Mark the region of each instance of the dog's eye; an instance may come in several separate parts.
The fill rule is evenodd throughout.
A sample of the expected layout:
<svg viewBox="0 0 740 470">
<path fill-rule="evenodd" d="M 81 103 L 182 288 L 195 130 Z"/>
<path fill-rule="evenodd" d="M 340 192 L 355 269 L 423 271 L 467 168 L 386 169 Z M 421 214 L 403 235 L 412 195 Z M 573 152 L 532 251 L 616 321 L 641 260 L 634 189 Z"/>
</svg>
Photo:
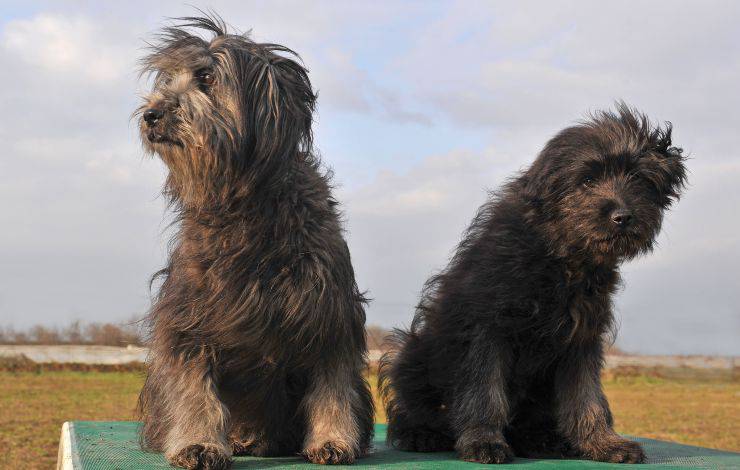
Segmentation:
<svg viewBox="0 0 740 470">
<path fill-rule="evenodd" d="M 592 183 L 593 182 L 593 178 L 589 176 L 585 177 L 584 177 L 581 182 L 581 186 L 585 187 L 589 187 Z"/>
<path fill-rule="evenodd" d="M 213 85 L 215 81 L 215 77 L 210 70 L 204 70 L 198 72 L 196 76 L 198 81 L 201 85 L 208 86 Z"/>
</svg>

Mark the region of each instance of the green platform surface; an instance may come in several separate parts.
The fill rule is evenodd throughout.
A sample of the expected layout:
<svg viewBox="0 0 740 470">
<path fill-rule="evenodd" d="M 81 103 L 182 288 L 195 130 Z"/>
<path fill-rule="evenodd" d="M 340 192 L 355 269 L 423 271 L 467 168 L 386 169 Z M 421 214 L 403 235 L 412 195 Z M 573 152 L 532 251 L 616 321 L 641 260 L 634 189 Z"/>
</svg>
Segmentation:
<svg viewBox="0 0 740 470">
<path fill-rule="evenodd" d="M 67 465 L 59 467 L 90 470 L 107 469 L 138 469 L 171 468 L 161 454 L 143 452 L 138 445 L 138 422 L 99 422 L 77 421 L 66 424 L 65 429 L 68 436 L 67 451 Z M 612 464 L 578 460 L 518 459 L 509 464 L 493 466 L 470 463 L 457 460 L 452 452 L 428 453 L 411 453 L 390 449 L 385 445 L 386 425 L 378 424 L 376 428 L 373 452 L 350 467 L 360 469 L 400 468 L 421 469 L 507 468 L 511 467 L 544 469 L 567 468 L 579 469 L 590 468 L 624 468 L 630 465 Z M 648 459 L 647 464 L 639 465 L 640 469 L 661 468 L 731 468 L 740 469 L 740 454 L 641 438 L 636 438 L 644 446 Z M 288 469 L 295 470 L 321 467 L 307 463 L 299 457 L 265 458 L 246 457 L 236 457 L 232 469 Z"/>
</svg>

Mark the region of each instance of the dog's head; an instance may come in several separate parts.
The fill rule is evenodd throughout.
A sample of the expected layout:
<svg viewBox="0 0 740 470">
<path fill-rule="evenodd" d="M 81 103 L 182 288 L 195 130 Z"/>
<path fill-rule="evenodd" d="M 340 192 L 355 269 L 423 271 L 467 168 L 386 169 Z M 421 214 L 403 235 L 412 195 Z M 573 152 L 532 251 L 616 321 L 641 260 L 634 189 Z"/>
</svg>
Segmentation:
<svg viewBox="0 0 740 470">
<path fill-rule="evenodd" d="M 212 192 L 220 190 L 219 185 L 234 185 L 233 179 L 256 173 L 273 174 L 299 151 L 310 149 L 312 117 L 315 99 L 306 70 L 301 66 L 295 53 L 281 45 L 256 43 L 246 35 L 227 33 L 224 23 L 217 17 L 182 18 L 183 24 L 165 28 L 149 55 L 143 59 L 143 72 L 153 78 L 153 88 L 135 114 L 138 118 L 145 149 L 160 156 L 170 170 L 167 188 L 171 195 L 182 200 L 197 199 L 201 189 Z M 204 30 L 212 36 L 204 40 L 193 30 Z"/>
<path fill-rule="evenodd" d="M 616 113 L 600 112 L 589 121 L 562 131 L 548 143 L 530 169 L 525 173 L 526 191 L 544 219 L 555 248 L 566 253 L 581 252 L 597 261 L 620 261 L 650 251 L 661 226 L 664 211 L 677 199 L 685 183 L 686 173 L 681 149 L 672 146 L 670 123 L 663 128 L 654 125 L 643 115 L 620 103 Z"/>
</svg>

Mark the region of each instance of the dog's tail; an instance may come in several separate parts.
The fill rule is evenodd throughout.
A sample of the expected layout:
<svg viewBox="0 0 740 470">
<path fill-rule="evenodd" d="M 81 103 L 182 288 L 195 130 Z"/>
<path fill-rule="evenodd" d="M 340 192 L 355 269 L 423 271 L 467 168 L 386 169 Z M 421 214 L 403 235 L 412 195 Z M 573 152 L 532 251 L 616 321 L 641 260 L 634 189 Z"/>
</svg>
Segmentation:
<svg viewBox="0 0 740 470">
<path fill-rule="evenodd" d="M 401 401 L 399 395 L 399 387 L 403 388 L 404 383 L 409 380 L 405 377 L 410 371 L 406 370 L 409 364 L 402 364 L 402 358 L 409 354 L 407 350 L 413 343 L 418 342 L 418 335 L 412 327 L 411 331 L 395 329 L 385 338 L 384 345 L 385 352 L 380 359 L 378 365 L 378 389 L 385 411 L 388 424 L 386 442 L 393 447 L 396 437 L 396 432 L 405 427 L 406 416 L 409 412 Z"/>
<path fill-rule="evenodd" d="M 397 328 L 392 330 L 390 334 L 384 338 L 383 347 L 385 351 L 379 360 L 378 365 L 378 388 L 379 394 L 386 412 L 386 415 L 390 423 L 394 401 L 394 395 L 393 388 L 394 384 L 393 377 L 393 370 L 399 354 L 401 350 L 408 340 L 410 333 Z"/>
</svg>

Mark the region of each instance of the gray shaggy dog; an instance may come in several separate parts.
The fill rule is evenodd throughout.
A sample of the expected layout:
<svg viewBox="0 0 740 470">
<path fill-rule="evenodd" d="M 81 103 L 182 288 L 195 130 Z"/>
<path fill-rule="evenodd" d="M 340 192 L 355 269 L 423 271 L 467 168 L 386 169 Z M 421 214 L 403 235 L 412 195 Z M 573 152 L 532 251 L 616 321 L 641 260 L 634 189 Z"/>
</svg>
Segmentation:
<svg viewBox="0 0 740 470">
<path fill-rule="evenodd" d="M 178 216 L 179 227 L 167 266 L 158 274 L 163 281 L 148 318 L 151 325 L 149 369 L 139 402 L 144 447 L 163 452 L 171 464 L 186 468 L 221 469 L 229 466 L 232 455 L 273 456 L 301 453 L 309 461 L 322 464 L 350 463 L 367 452 L 372 435 L 373 403 L 364 375 L 366 356 L 364 297 L 358 290 L 329 180 L 312 149 L 312 115 L 316 101 L 306 72 L 292 51 L 280 45 L 255 43 L 247 35 L 229 34 L 218 17 L 182 18 L 183 24 L 166 28 L 144 62 L 144 71 L 153 77 L 153 89 L 137 113 L 145 150 L 162 158 L 169 171 L 164 190 Z M 213 34 L 208 40 L 194 34 L 193 27 Z"/>
<path fill-rule="evenodd" d="M 447 268 L 427 282 L 410 331 L 397 331 L 391 339 L 394 348 L 381 361 L 380 380 L 387 407 L 389 443 L 399 449 L 424 452 L 456 449 L 461 459 L 483 463 L 503 463 L 514 456 L 573 456 L 600 461 L 637 463 L 645 460 L 641 446 L 614 433 L 612 416 L 600 382 L 604 343 L 613 331 L 612 297 L 619 285 L 619 264 L 651 250 L 666 209 L 678 198 L 686 173 L 681 150 L 671 145 L 671 126 L 655 127 L 642 115 L 620 103 L 617 112 L 601 112 L 585 123 L 565 129 L 551 139 L 531 166 L 508 183 L 481 208 Z"/>
</svg>

